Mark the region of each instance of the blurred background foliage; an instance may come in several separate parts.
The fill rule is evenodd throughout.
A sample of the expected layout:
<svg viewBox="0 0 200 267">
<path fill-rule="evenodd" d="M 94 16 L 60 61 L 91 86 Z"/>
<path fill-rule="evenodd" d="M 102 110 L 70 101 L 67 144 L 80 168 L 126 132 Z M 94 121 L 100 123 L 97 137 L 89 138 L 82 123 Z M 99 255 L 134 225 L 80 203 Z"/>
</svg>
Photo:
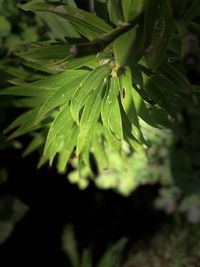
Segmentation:
<svg viewBox="0 0 200 267">
<path fill-rule="evenodd" d="M 125 267 L 144 266 L 150 267 L 157 266 L 184 267 L 193 266 L 198 267 L 200 260 L 199 226 L 200 216 L 199 163 L 199 115 L 197 111 L 199 107 L 199 79 L 194 78 L 194 71 L 186 67 L 178 61 L 181 47 L 180 40 L 176 34 L 172 37 L 171 46 L 167 53 L 168 58 L 173 62 L 173 66 L 184 75 L 190 79 L 194 93 L 193 95 L 197 108 L 192 106 L 190 114 L 182 112 L 181 117 L 182 122 L 180 130 L 183 134 L 175 136 L 170 130 L 163 127 L 157 128 L 152 127 L 143 121 L 139 121 L 143 134 L 148 143 L 149 150 L 137 146 L 137 153 L 133 153 L 127 141 L 123 142 L 122 155 L 117 154 L 112 146 L 106 145 L 106 155 L 108 155 L 109 167 L 104 169 L 101 173 L 97 173 L 95 158 L 90 158 L 90 162 L 93 167 L 93 172 L 85 165 L 81 166 L 81 176 L 80 172 L 80 164 L 72 154 L 65 173 L 70 183 L 78 185 L 79 189 L 86 189 L 92 185 L 104 190 L 111 190 L 127 198 L 132 196 L 138 187 L 153 185 L 159 188 L 156 197 L 149 200 L 155 209 L 164 211 L 169 214 L 170 222 L 159 229 L 150 238 L 138 240 L 132 245 L 127 236 L 117 241 L 113 240 L 101 249 L 106 250 L 97 257 L 93 256 L 92 242 L 87 247 L 80 249 L 77 243 L 75 232 L 72 225 L 67 225 L 62 234 L 62 246 L 69 259 L 70 266 L 75 267 L 104 267 L 121 266 Z M 19 8 L 19 4 L 23 4 L 28 1 L 0 0 L 0 89 L 13 85 L 20 85 L 40 80 L 51 74 L 55 74 L 69 67 L 68 62 L 74 67 L 86 65 L 86 69 L 96 68 L 96 62 L 91 60 L 91 56 L 70 61 L 69 50 L 72 43 L 79 43 L 87 40 L 74 27 L 63 18 L 53 14 L 38 12 L 37 15 L 29 11 L 27 12 Z M 25 157 L 35 151 L 43 151 L 47 129 L 30 133 L 26 138 L 21 137 L 17 140 L 8 140 L 3 131 L 12 120 L 29 106 L 26 101 L 15 96 L 8 96 L 0 95 L 0 150 L 2 155 L 8 151 L 21 150 Z M 18 197 L 6 193 L 0 197 L 0 243 L 4 242 L 10 235 L 14 226 L 28 211 L 28 207 Z M 119 22 L 110 9 L 113 1 L 109 1 L 108 11 L 105 7 L 105 1 L 85 1 L 81 3 L 66 0 L 61 3 L 73 7 L 79 6 L 91 12 L 96 7 L 96 13 L 101 16 L 114 27 Z M 9 180 L 9 170 L 2 163 L 0 167 L 0 187 Z M 195 33 L 199 40 L 199 15 L 187 26 Z M 159 111 L 152 104 L 152 112 L 155 117 L 158 113 L 158 120 L 161 125 L 169 125 L 165 112 L 161 121 Z M 125 13 L 127 18 L 136 15 L 140 10 L 131 14 Z M 189 1 L 185 1 L 187 7 L 191 6 Z M 11 161 L 8 168 L 13 168 Z M 60 1 L 49 1 L 54 4 Z M 44 165 L 46 159 L 39 164 Z M 147 94 L 143 91 L 145 100 Z M 186 107 L 188 100 L 186 95 Z M 25 150 L 26 143 L 29 144 Z M 185 123 L 185 119 L 190 124 Z M 155 109 L 157 113 L 153 113 Z"/>
</svg>

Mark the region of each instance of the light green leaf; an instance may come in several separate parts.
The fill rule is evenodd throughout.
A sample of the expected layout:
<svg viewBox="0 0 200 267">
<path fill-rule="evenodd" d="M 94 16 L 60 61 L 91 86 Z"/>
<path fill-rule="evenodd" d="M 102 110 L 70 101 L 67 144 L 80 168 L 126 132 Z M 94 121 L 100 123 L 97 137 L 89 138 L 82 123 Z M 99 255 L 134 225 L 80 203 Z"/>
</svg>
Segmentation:
<svg viewBox="0 0 200 267">
<path fill-rule="evenodd" d="M 69 109 L 69 105 L 67 103 L 61 110 L 55 118 L 50 127 L 45 144 L 43 155 L 44 159 L 49 159 L 50 163 L 50 165 L 52 165 L 54 158 L 57 153 L 59 153 L 58 165 L 57 166 L 59 172 L 64 172 L 69 158 L 74 148 L 77 139 L 78 129 L 76 125 L 75 125 L 70 113 Z"/>
<path fill-rule="evenodd" d="M 111 71 L 111 69 L 108 65 L 104 65 L 97 68 L 91 71 L 86 77 L 80 84 L 75 91 L 75 92 L 72 98 L 70 107 L 72 115 L 77 124 L 79 124 L 79 113 L 81 109 L 87 100 L 87 96 L 89 95 L 92 90 L 94 90 L 102 84 Z"/>
<path fill-rule="evenodd" d="M 134 90 L 131 90 L 132 95 L 135 105 L 136 111 L 140 118 L 150 125 L 154 127 L 156 127 L 156 125 L 151 116 L 149 112 L 146 104 L 141 96 L 138 92 L 140 92 L 140 89 L 136 90 L 136 87 L 134 87 Z"/>
<path fill-rule="evenodd" d="M 80 122 L 79 131 L 78 141 L 77 142 L 76 153 L 78 156 L 88 142 L 92 139 L 92 135 L 94 134 L 93 128 L 94 130 L 94 126 L 98 119 L 99 118 L 102 101 L 102 96 L 104 92 L 105 82 L 101 82 L 103 83 L 99 85 L 94 89 L 96 90 L 91 91 L 89 97 L 88 95 L 87 101 L 84 107 Z"/>
<path fill-rule="evenodd" d="M 73 124 L 73 120 L 69 111 L 69 107 L 68 102 L 58 113 L 53 122 L 52 122 L 50 127 L 48 133 L 45 144 L 44 151 L 43 153 L 46 155 L 50 145 L 54 140 L 55 142 L 56 137 L 63 129 L 64 127 L 66 130 L 66 124 L 69 129 L 70 129 Z M 64 139 L 64 136 L 63 137 Z"/>
<path fill-rule="evenodd" d="M 57 107 L 61 106 L 61 105 L 69 102 L 71 97 L 73 93 L 77 87 L 81 83 L 85 76 L 86 75 L 80 75 L 78 78 L 75 74 L 74 80 L 72 81 L 68 81 L 68 79 L 66 80 L 66 84 L 62 87 L 56 90 L 53 94 L 49 96 L 40 108 L 37 115 L 35 122 L 35 124 L 37 124 L 45 117 L 47 113 L 51 111 Z M 78 70 L 77 73 L 80 73 Z"/>
<path fill-rule="evenodd" d="M 131 123 L 135 126 L 134 129 L 134 134 L 137 139 L 144 142 L 144 140 L 140 126 L 139 121 L 138 115 L 140 114 L 136 113 L 139 111 L 140 107 L 140 103 L 137 103 L 137 110 L 136 108 L 133 96 L 132 91 L 135 90 L 132 85 L 132 77 L 131 72 L 129 68 L 126 68 L 126 70 L 124 74 L 123 74 L 121 78 L 121 82 L 123 90 L 123 94 L 125 95 L 121 95 L 121 102 L 125 112 Z"/>
<path fill-rule="evenodd" d="M 107 143 L 105 145 L 105 133 L 104 128 L 102 124 L 103 123 L 97 123 L 96 128 L 96 132 L 94 136 L 93 136 L 91 152 L 93 153 L 97 162 L 98 167 L 98 171 L 101 173 L 103 170 L 108 168 L 108 159 L 105 151 L 105 147 Z"/>
<path fill-rule="evenodd" d="M 41 85 L 35 86 L 33 82 L 32 84 L 28 84 L 16 86 L 14 86 L 4 89 L 0 90 L 0 95 L 7 95 L 24 96 L 31 96 L 36 97 L 40 95 L 45 96 L 43 95 L 47 96 L 51 94 L 52 92 L 52 88 L 46 88 L 39 86 Z"/>
<path fill-rule="evenodd" d="M 118 140 L 122 140 L 123 133 L 122 132 L 122 127 L 121 116 L 118 101 L 118 97 L 120 88 L 119 79 L 120 78 L 116 77 L 110 79 L 108 88 L 107 89 L 106 93 L 104 96 L 103 102 L 101 108 L 101 117 L 103 124 Z"/>
<path fill-rule="evenodd" d="M 118 38 L 114 41 L 113 45 L 113 49 L 115 57 L 116 63 L 121 66 L 127 65 L 126 64 L 130 55 L 130 53 L 134 54 L 132 48 L 133 45 L 135 40 L 136 33 L 136 29 L 135 27 L 123 34 Z"/>
<path fill-rule="evenodd" d="M 110 21 L 114 23 L 116 26 L 121 21 L 123 21 L 123 16 L 122 11 L 119 4 L 120 1 L 118 0 L 108 0 L 107 3 L 107 7 L 109 15 Z"/>
<path fill-rule="evenodd" d="M 112 148 L 118 153 L 121 152 L 122 144 L 121 140 L 117 139 L 116 136 L 115 136 L 111 133 L 110 129 L 109 129 L 106 127 L 104 127 L 105 136 L 107 141 Z"/>
<path fill-rule="evenodd" d="M 78 128 L 76 124 L 72 124 L 74 125 L 69 129 L 66 132 L 66 136 L 65 134 L 63 148 L 59 153 L 58 161 L 57 166 L 58 172 L 63 173 L 65 170 L 66 172 L 66 166 L 71 155 L 75 147 L 77 141 L 78 133 Z"/>
</svg>

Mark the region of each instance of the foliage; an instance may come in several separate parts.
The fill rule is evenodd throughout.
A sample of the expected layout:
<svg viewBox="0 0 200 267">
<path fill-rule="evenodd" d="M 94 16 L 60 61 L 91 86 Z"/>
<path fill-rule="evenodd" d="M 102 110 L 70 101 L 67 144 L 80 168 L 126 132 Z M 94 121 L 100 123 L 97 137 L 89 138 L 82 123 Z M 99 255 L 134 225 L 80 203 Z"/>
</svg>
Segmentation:
<svg viewBox="0 0 200 267">
<path fill-rule="evenodd" d="M 93 13 L 78 9 L 74 1 L 33 1 L 21 6 L 21 10 L 34 12 L 50 29 L 46 39 L 29 46 L 26 51 L 18 54 L 23 64 L 22 74 L 33 73 L 31 82 L 26 75 L 20 75 L 17 80 L 10 81 L 16 85 L 1 90 L 0 94 L 14 96 L 14 106 L 26 110 L 6 128 L 5 133 L 12 139 L 29 132 L 34 133 L 34 138 L 25 152 L 26 155 L 42 146 L 43 152 L 39 166 L 48 161 L 51 166 L 55 160 L 58 172 L 66 172 L 67 164 L 72 161 L 76 169 L 69 177 L 70 181 L 78 183 L 81 188 L 85 188 L 91 178 L 98 187 L 113 188 L 126 196 L 140 184 L 160 181 L 177 191 L 179 195 L 198 200 L 199 188 L 199 125 L 199 96 L 200 88 L 195 77 L 199 72 L 199 50 L 198 45 L 199 23 L 199 1 L 187 0 L 183 1 L 137 0 L 123 1 L 119 0 L 95 0 Z M 166 206 L 165 202 L 159 206 Z"/>
<path fill-rule="evenodd" d="M 116 243 L 109 246 L 100 259 L 96 265 L 93 264 L 92 250 L 91 248 L 87 248 L 82 252 L 80 256 L 77 248 L 77 244 L 73 227 L 72 225 L 67 225 L 64 230 L 62 238 L 63 248 L 70 260 L 71 266 L 72 267 L 90 267 L 94 266 L 99 267 L 120 267 L 122 262 L 122 253 L 127 242 L 127 238 L 123 238 L 117 241 Z"/>
<path fill-rule="evenodd" d="M 199 266 L 200 253 L 199 255 L 200 247 L 199 237 L 200 233 L 199 230 L 200 224 L 193 225 L 182 222 L 175 225 L 165 225 L 155 233 L 151 240 L 140 240 L 131 247 L 129 245 L 128 249 L 124 250 L 125 246 L 127 243 L 127 238 L 123 238 L 108 247 L 96 265 L 94 264 L 94 260 L 92 256 L 92 247 L 83 250 L 82 253 L 78 253 L 77 243 L 74 230 L 72 225 L 67 225 L 64 230 L 62 238 L 63 249 L 66 253 L 70 260 L 71 264 L 70 266 L 75 267 L 79 266 L 84 267 L 96 266 L 101 267 L 101 266 L 108 267 L 114 266 L 125 267 L 133 267 L 137 266 L 150 267 L 159 266 L 174 267 Z"/>
</svg>

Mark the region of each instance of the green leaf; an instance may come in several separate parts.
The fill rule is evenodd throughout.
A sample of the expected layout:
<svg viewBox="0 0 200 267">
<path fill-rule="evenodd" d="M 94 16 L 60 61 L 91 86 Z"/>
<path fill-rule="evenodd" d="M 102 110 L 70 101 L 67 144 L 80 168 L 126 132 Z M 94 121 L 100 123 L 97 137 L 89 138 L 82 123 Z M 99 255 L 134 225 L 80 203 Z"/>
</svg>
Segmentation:
<svg viewBox="0 0 200 267">
<path fill-rule="evenodd" d="M 91 91 L 89 97 L 88 95 L 87 101 L 84 107 L 83 112 L 81 116 L 79 129 L 79 133 L 76 150 L 76 153 L 78 156 L 88 142 L 92 139 L 92 135 L 94 134 L 94 126 L 97 121 L 99 117 L 101 108 L 103 93 L 104 93 L 105 81 L 104 81 L 95 88 L 95 90 Z"/>
<path fill-rule="evenodd" d="M 121 21 L 123 21 L 123 16 L 122 11 L 119 4 L 120 1 L 118 0 L 108 0 L 107 3 L 107 7 L 109 15 L 110 21 L 114 23 L 116 26 Z"/>
<path fill-rule="evenodd" d="M 120 1 L 122 2 L 122 8 L 123 12 L 124 20 L 127 22 L 131 20 L 139 14 L 143 10 L 144 6 L 144 0 L 128 0 L 124 1 Z"/>
<path fill-rule="evenodd" d="M 153 119 L 156 123 L 158 126 L 159 127 L 170 129 L 173 129 L 173 126 L 172 121 L 170 121 L 168 114 L 162 109 L 158 107 L 154 106 L 151 106 L 149 109 L 149 113 L 150 113 Z"/>
<path fill-rule="evenodd" d="M 17 198 L 9 196 L 2 196 L 0 200 L 1 211 L 0 216 L 0 244 L 1 244 L 9 237 L 13 230 L 15 223 L 22 219 L 22 218 L 26 213 L 28 211 L 28 207 Z"/>
<path fill-rule="evenodd" d="M 114 77 L 110 79 L 108 88 L 107 89 L 106 93 L 104 96 L 103 102 L 101 108 L 101 118 L 104 126 L 112 133 L 114 137 L 120 141 L 122 140 L 123 136 L 122 127 L 121 116 L 119 107 L 118 98 L 120 87 L 119 79 L 118 77 Z"/>
<path fill-rule="evenodd" d="M 67 20 L 74 28 L 74 29 L 82 35 L 90 40 L 93 40 L 97 38 L 101 35 L 106 33 L 112 30 L 111 26 L 110 26 L 104 21 L 95 15 L 77 8 L 75 8 L 67 6 L 63 6 L 59 5 L 60 6 L 49 5 L 45 3 L 29 3 L 22 6 L 22 7 L 25 11 L 42 12 L 52 13 L 58 16 Z"/>
<path fill-rule="evenodd" d="M 182 73 L 176 68 L 172 66 L 173 65 L 166 62 L 163 62 L 159 68 L 159 72 L 160 70 L 167 78 L 168 79 L 175 85 L 174 91 L 177 92 L 184 92 L 189 93 L 191 86 L 189 81 L 186 76 Z"/>
<path fill-rule="evenodd" d="M 88 248 L 87 248 L 83 250 L 81 257 L 81 262 L 80 267 L 92 267 L 93 264 L 91 263 L 93 262 L 92 257 L 92 249 Z"/>
<path fill-rule="evenodd" d="M 173 107 L 168 99 L 162 91 L 163 85 L 164 84 L 160 84 L 156 82 L 155 81 L 153 76 L 148 82 L 146 86 L 146 89 L 151 98 L 166 111 L 170 116 L 176 120 L 177 119 L 177 115 Z M 170 89 L 169 87 L 169 91 L 170 93 Z"/>
<path fill-rule="evenodd" d="M 69 129 L 66 132 L 66 136 L 65 134 L 63 148 L 59 153 L 58 161 L 57 166 L 58 172 L 63 173 L 65 170 L 66 172 L 66 166 L 71 155 L 75 147 L 77 141 L 78 133 L 79 132 L 78 129 L 77 125 L 73 124 L 73 126 Z"/>
<path fill-rule="evenodd" d="M 105 131 L 103 126 L 102 123 L 97 123 L 96 128 L 96 132 L 94 136 L 93 136 L 91 152 L 93 153 L 97 162 L 98 167 L 98 171 L 101 173 L 103 170 L 108 168 L 108 159 L 105 151 L 105 147 L 107 144 L 107 143 L 105 144 Z"/>
<path fill-rule="evenodd" d="M 1 210 L 0 217 L 0 221 L 9 221 L 13 223 L 15 223 L 19 221 L 25 214 L 28 210 L 28 207 L 16 197 L 4 195 L 0 198 Z"/>
<path fill-rule="evenodd" d="M 50 127 L 49 130 L 46 140 L 43 155 L 49 159 L 50 159 L 50 165 L 51 165 L 56 154 L 59 153 L 59 158 L 58 169 L 61 173 L 62 172 L 64 171 L 68 160 L 72 152 L 75 145 L 75 142 L 77 138 L 77 127 L 75 127 L 74 122 L 71 116 L 69 109 L 69 105 L 67 103 L 62 109 L 55 118 Z"/>
<path fill-rule="evenodd" d="M 18 56 L 19 56 L 26 60 L 31 61 L 38 61 L 62 59 L 66 58 L 70 53 L 70 45 L 68 44 L 53 44 L 48 46 L 36 45 L 36 47 L 30 48 L 26 52 L 22 53 L 19 53 Z"/>
<path fill-rule="evenodd" d="M 128 69 L 127 67 L 125 72 L 121 78 L 121 82 L 123 90 L 123 94 L 125 94 L 121 96 L 121 102 L 124 110 L 127 115 L 127 116 L 131 123 L 135 126 L 134 129 L 134 134 L 137 139 L 141 141 L 145 142 L 143 137 L 139 122 L 138 114 L 137 112 L 140 108 L 138 102 L 137 105 L 137 110 L 135 105 L 133 96 L 132 91 L 135 90 L 132 85 L 132 77 L 131 72 L 129 68 Z"/>
<path fill-rule="evenodd" d="M 15 98 L 12 102 L 13 107 L 22 108 L 33 108 L 41 106 L 45 101 L 48 96 L 48 93 L 45 97 L 45 95 L 39 96 L 39 95 L 36 97 L 29 97 L 21 98 L 19 99 L 20 98 Z"/>
<path fill-rule="evenodd" d="M 66 84 L 58 89 L 49 96 L 40 108 L 37 115 L 35 122 L 35 124 L 38 124 L 41 120 L 45 118 L 46 114 L 51 111 L 57 107 L 61 106 L 61 105 L 69 102 L 71 98 L 71 96 L 77 87 L 81 83 L 85 76 L 86 75 L 81 75 L 80 71 L 76 71 L 78 72 L 76 73 L 80 73 L 80 76 L 77 77 L 77 74 L 72 78 L 74 78 L 73 81 L 68 80 L 67 78 L 66 83 Z"/>
<path fill-rule="evenodd" d="M 111 147 L 115 150 L 115 152 L 119 153 L 121 152 L 122 144 L 121 140 L 117 139 L 115 135 L 113 135 L 113 133 L 111 133 L 110 129 L 106 128 L 108 127 L 104 127 L 105 136 L 107 141 Z"/>
<path fill-rule="evenodd" d="M 15 137 L 23 134 L 33 129 L 34 127 L 34 123 L 38 110 L 37 108 L 26 112 L 21 115 L 10 124 L 4 131 L 4 133 L 7 133 L 17 127 L 20 126 L 17 131 L 13 133 L 10 137 L 10 138 L 14 138 Z"/>
<path fill-rule="evenodd" d="M 65 253 L 66 253 L 70 260 L 71 266 L 73 267 L 77 267 L 80 265 L 79 252 L 78 254 L 77 244 L 74 231 L 73 225 L 69 224 L 65 227 L 65 228 L 62 235 L 62 248 Z"/>
<path fill-rule="evenodd" d="M 38 83 L 38 86 L 35 86 L 33 82 L 32 84 L 28 84 L 16 86 L 14 86 L 4 89 L 0 90 L 0 95 L 9 95 L 22 96 L 26 96 L 37 97 L 38 95 L 47 96 L 51 94 L 52 92 L 51 88 L 45 88 L 41 86 Z"/>
<path fill-rule="evenodd" d="M 130 30 L 123 34 L 114 41 L 113 45 L 113 49 L 115 57 L 116 63 L 120 66 L 128 65 L 131 66 L 135 64 L 143 55 L 144 51 L 144 30 L 143 21 L 137 25 L 136 26 L 131 28 Z"/>
<path fill-rule="evenodd" d="M 146 0 L 145 17 L 145 44 L 146 52 L 145 56 L 148 64 L 151 69 L 156 70 L 163 60 L 165 56 L 166 52 L 174 30 L 174 21 L 168 0 L 164 1 L 160 0 Z"/>
<path fill-rule="evenodd" d="M 191 4 L 189 8 L 185 14 L 183 18 L 183 23 L 187 23 L 192 20 L 199 16 L 200 14 L 200 1 L 198 0 L 194 0 L 192 4 Z"/>
<path fill-rule="evenodd" d="M 80 34 L 74 28 L 67 20 L 52 13 L 37 12 L 38 17 L 40 17 L 48 26 L 50 30 L 49 36 L 50 34 L 51 39 L 55 40 L 59 39 L 65 42 L 66 41 L 65 39 L 66 37 L 73 38 L 80 38 Z"/>
<path fill-rule="evenodd" d="M 94 90 L 102 84 L 111 71 L 111 69 L 108 65 L 104 65 L 92 70 L 80 84 L 75 91 L 72 98 L 70 107 L 72 115 L 77 124 L 79 124 L 79 113 L 81 109 L 87 100 L 87 97 L 92 90 Z"/>
<path fill-rule="evenodd" d="M 0 15 L 0 38 L 3 37 L 8 36 L 10 33 L 11 29 L 11 25 L 10 23 L 4 16 Z"/>
<path fill-rule="evenodd" d="M 91 69 L 94 69 L 100 66 L 100 65 L 104 65 L 107 62 L 111 61 L 112 57 L 112 54 L 107 52 L 101 52 L 96 55 L 91 55 L 78 58 L 70 58 L 68 61 L 68 62 L 65 67 L 67 69 L 77 69 L 83 67 L 87 67 Z"/>
<path fill-rule="evenodd" d="M 130 53 L 133 54 L 133 52 L 132 47 L 135 41 L 136 33 L 136 29 L 135 27 L 123 34 L 118 38 L 114 41 L 113 45 L 113 49 L 115 57 L 116 62 L 119 66 L 123 66 L 126 65 L 128 60 L 129 60 L 130 54 Z"/>
<path fill-rule="evenodd" d="M 23 85 L 18 86 L 10 87 L 9 88 L 0 90 L 0 95 L 6 95 L 27 96 L 46 96 L 51 95 L 57 90 L 63 86 L 69 84 L 78 78 L 78 77 L 86 75 L 89 72 L 86 70 L 66 70 L 62 72 L 60 72 L 60 73 L 48 76 L 45 78 L 35 82 L 29 83 L 27 83 Z"/>
<path fill-rule="evenodd" d="M 32 153 L 43 145 L 44 141 L 44 137 L 39 133 L 35 133 L 34 136 L 33 140 L 29 144 L 24 151 L 22 155 L 24 157 L 25 157 Z"/>
<path fill-rule="evenodd" d="M 97 267 L 113 267 L 111 266 L 120 267 L 121 265 L 121 255 L 125 246 L 127 242 L 127 238 L 122 238 L 113 245 L 109 247 L 105 253 L 103 255 L 97 265 Z"/>
<path fill-rule="evenodd" d="M 5 222 L 1 221 L 0 222 L 0 245 L 6 241 L 11 234 L 13 230 L 14 226 L 12 222 L 6 221 Z"/>
<path fill-rule="evenodd" d="M 135 105 L 135 106 L 137 113 L 141 119 L 150 125 L 154 127 L 156 127 L 156 125 L 149 112 L 146 104 L 140 94 L 139 95 L 140 89 L 136 90 L 136 86 L 131 92 Z"/>
<path fill-rule="evenodd" d="M 68 102 L 58 113 L 53 122 L 52 122 L 50 127 L 48 133 L 45 144 L 44 151 L 44 152 L 42 153 L 47 154 L 48 149 L 50 145 L 54 140 L 55 142 L 56 137 L 63 129 L 64 127 L 65 129 L 67 124 L 69 127 L 70 128 L 72 126 L 73 122 L 72 118 L 69 112 L 69 107 Z"/>
</svg>

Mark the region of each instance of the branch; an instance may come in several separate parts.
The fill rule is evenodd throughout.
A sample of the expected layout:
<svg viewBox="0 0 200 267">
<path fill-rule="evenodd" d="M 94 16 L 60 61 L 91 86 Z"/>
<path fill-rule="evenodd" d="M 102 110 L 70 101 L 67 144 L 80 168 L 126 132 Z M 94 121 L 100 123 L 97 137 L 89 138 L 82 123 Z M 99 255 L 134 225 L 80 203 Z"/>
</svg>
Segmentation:
<svg viewBox="0 0 200 267">
<path fill-rule="evenodd" d="M 110 32 L 102 36 L 102 38 L 94 40 L 90 42 L 72 45 L 71 49 L 70 50 L 71 54 L 76 57 L 87 56 L 85 55 L 95 54 L 101 51 L 110 44 L 116 39 L 134 27 L 141 22 L 144 16 L 144 12 L 142 12 L 131 21 L 125 24 L 127 25 L 123 26 L 122 26 L 118 28 L 117 28 Z"/>
</svg>

